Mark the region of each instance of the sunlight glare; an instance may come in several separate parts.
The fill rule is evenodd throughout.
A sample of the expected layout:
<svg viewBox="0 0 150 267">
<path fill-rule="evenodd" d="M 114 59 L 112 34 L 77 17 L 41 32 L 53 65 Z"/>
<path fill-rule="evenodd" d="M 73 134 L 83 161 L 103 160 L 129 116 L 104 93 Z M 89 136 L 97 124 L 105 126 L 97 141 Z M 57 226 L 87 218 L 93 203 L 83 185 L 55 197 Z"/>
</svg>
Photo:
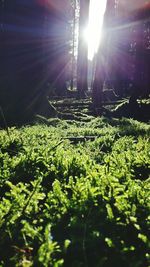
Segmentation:
<svg viewBox="0 0 150 267">
<path fill-rule="evenodd" d="M 91 60 L 92 60 L 94 56 L 98 49 L 99 44 L 101 37 L 101 33 L 103 20 L 103 16 L 105 11 L 106 5 L 106 1 L 108 0 L 90 0 L 90 4 L 89 19 L 88 27 L 85 29 L 84 36 L 85 39 L 88 44 L 88 59 Z"/>
</svg>

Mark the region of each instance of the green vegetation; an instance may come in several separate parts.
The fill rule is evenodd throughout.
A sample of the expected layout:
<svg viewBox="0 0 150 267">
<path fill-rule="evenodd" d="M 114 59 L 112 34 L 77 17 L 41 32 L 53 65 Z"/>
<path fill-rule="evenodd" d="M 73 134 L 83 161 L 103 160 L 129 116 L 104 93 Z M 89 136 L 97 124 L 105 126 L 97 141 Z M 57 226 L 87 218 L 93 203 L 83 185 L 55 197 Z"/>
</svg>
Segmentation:
<svg viewBox="0 0 150 267">
<path fill-rule="evenodd" d="M 34 266 L 44 266 L 93 267 L 109 267 L 113 266 L 124 267 L 150 267 L 150 256 L 149 252 L 150 246 L 149 236 L 150 218 L 150 144 L 149 140 L 150 126 L 131 119 L 119 119 L 93 118 L 89 117 L 86 121 L 62 121 L 58 118 L 46 120 L 44 124 L 19 128 L 9 128 L 9 134 L 4 129 L 0 131 L 0 260 L 0 266 L 21 266 L 25 267 Z"/>
</svg>

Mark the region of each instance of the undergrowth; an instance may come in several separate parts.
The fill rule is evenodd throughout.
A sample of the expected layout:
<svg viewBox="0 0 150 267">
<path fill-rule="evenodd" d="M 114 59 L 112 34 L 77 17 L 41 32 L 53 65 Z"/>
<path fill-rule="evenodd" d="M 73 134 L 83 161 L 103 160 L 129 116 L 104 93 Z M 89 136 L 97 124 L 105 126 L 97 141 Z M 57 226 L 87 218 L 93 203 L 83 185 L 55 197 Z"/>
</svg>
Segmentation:
<svg viewBox="0 0 150 267">
<path fill-rule="evenodd" d="M 43 266 L 96 267 L 126 266 L 131 267 L 150 267 L 150 256 L 149 252 L 150 246 L 149 236 L 150 218 L 150 144 L 149 140 L 150 126 L 131 119 L 111 120 L 104 118 L 91 118 L 86 121 L 62 121 L 58 119 L 52 119 L 41 124 L 19 128 L 9 128 L 10 137 L 5 130 L 0 130 L 0 262 L 0 266 Z"/>
</svg>

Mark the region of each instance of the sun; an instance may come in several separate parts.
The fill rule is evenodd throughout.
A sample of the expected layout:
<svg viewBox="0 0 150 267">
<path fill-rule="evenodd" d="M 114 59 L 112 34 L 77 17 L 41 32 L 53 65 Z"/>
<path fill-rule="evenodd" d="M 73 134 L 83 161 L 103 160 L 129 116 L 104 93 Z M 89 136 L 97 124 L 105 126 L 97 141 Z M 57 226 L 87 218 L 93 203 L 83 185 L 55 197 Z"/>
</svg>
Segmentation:
<svg viewBox="0 0 150 267">
<path fill-rule="evenodd" d="M 88 45 L 88 59 L 91 60 L 92 60 L 94 56 L 98 49 L 99 43 L 101 38 L 101 34 L 103 19 L 104 14 L 106 6 L 106 1 L 108 0 L 90 0 L 89 20 L 89 21 L 88 25 L 84 32 L 84 37 Z"/>
</svg>

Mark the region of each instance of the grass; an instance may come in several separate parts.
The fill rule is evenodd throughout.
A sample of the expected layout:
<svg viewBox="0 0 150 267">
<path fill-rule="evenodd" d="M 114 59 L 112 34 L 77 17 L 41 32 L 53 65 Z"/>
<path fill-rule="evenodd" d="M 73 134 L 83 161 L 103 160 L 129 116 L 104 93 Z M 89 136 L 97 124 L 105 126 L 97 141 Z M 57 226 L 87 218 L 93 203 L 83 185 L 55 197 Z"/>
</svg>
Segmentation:
<svg viewBox="0 0 150 267">
<path fill-rule="evenodd" d="M 41 124 L 19 128 L 9 128 L 10 137 L 5 130 L 0 130 L 0 252 L 0 266 L 21 266 L 25 267 L 34 266 L 70 266 L 75 267 L 88 266 L 109 267 L 113 266 L 144 267 L 150 266 L 149 241 L 150 213 L 150 144 L 149 140 L 150 126 L 131 119 L 120 119 L 93 118 L 89 116 L 85 121 L 66 121 L 55 118 L 46 120 Z"/>
</svg>

